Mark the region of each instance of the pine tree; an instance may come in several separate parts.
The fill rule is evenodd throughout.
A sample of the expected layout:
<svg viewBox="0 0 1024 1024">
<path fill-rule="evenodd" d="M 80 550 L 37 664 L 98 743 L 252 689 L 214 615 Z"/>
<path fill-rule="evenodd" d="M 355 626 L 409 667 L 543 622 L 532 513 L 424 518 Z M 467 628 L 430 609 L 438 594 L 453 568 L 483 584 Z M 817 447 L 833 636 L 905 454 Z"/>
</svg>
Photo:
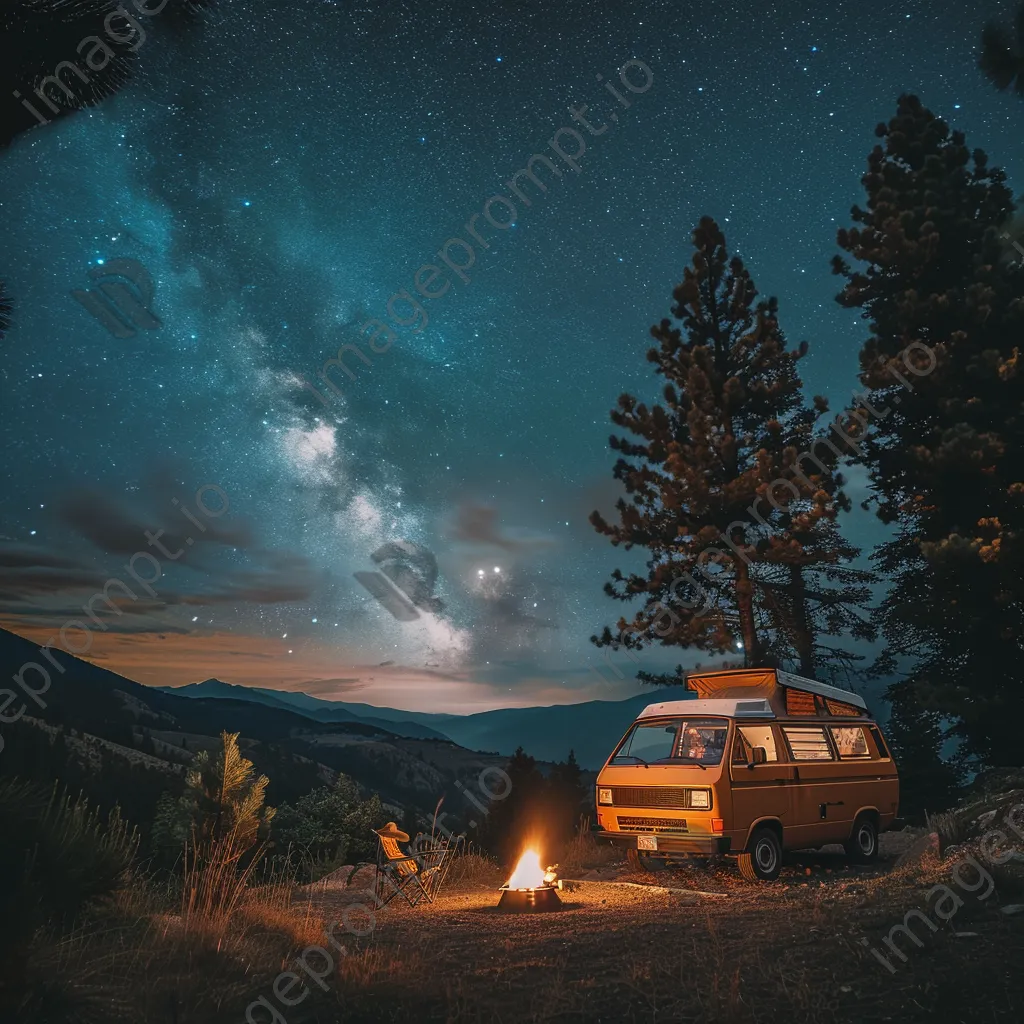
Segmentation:
<svg viewBox="0 0 1024 1024">
<path fill-rule="evenodd" d="M 32 945 L 45 933 L 72 933 L 78 915 L 92 902 L 109 896 L 123 881 L 137 849 L 138 835 L 113 811 L 106 820 L 81 796 L 72 798 L 56 784 L 47 786 L 13 777 L 0 777 L 0 873 L 5 881 L 0 890 L 0 998 L 4 1020 L 26 1020 L 50 1017 L 50 1011 L 31 1012 L 27 990 L 32 984 L 28 965 L 37 949 Z M 82 1019 L 80 1015 L 71 1011 L 60 1016 Z"/>
<path fill-rule="evenodd" d="M 158 801 L 153 829 L 153 843 L 177 855 L 186 844 L 190 849 L 190 855 L 202 862 L 214 858 L 220 863 L 231 864 L 239 860 L 259 841 L 266 837 L 276 809 L 265 806 L 265 791 L 269 781 L 265 775 L 256 775 L 253 763 L 243 756 L 238 746 L 238 734 L 221 734 L 222 749 L 214 759 L 204 750 L 196 754 L 186 775 L 184 792 L 179 798 L 163 797 Z"/>
<path fill-rule="evenodd" d="M 869 412 L 872 429 L 859 439 L 858 461 L 867 467 L 878 517 L 897 526 L 896 538 L 876 551 L 876 560 L 892 584 L 878 617 L 889 646 L 882 668 L 899 669 L 901 655 L 915 658 L 911 673 L 889 689 L 907 729 L 916 707 L 923 735 L 943 736 L 934 728 L 936 715 L 952 723 L 951 734 L 963 739 L 962 754 L 993 764 L 1019 763 L 1015 719 L 1024 708 L 1021 528 L 1024 472 L 1020 456 L 1024 442 L 1024 378 L 1017 371 L 1024 279 L 1020 263 L 999 238 L 1014 205 L 1002 171 L 988 166 L 987 157 L 910 96 L 903 96 L 894 119 L 876 130 L 882 142 L 872 152 L 864 181 L 869 203 L 851 213 L 858 227 L 839 231 L 839 245 L 863 266 L 855 271 L 838 255 L 832 267 L 848 281 L 838 299 L 843 306 L 863 309 L 871 333 L 860 354 L 860 418 Z"/>
<path fill-rule="evenodd" d="M 511 866 L 529 842 L 539 847 L 542 857 L 550 857 L 554 846 L 550 818 L 545 814 L 544 799 L 546 782 L 533 757 L 527 754 L 519 746 L 505 768 L 509 781 L 505 798 L 492 800 L 478 833 L 482 846 L 499 857 L 503 864 Z"/>
<path fill-rule="evenodd" d="M 573 835 L 587 806 L 592 804 L 592 790 L 583 784 L 582 771 L 576 759 L 574 750 L 570 750 L 566 761 L 557 763 L 553 767 L 548 779 L 548 802 L 555 848 L 559 848 Z"/>
<path fill-rule="evenodd" d="M 1012 29 L 993 21 L 987 23 L 982 34 L 979 67 L 992 84 L 1002 93 L 1012 88 L 1019 95 L 1024 95 L 1024 3 L 1017 8 Z"/>
<path fill-rule="evenodd" d="M 847 506 L 836 467 L 843 454 L 841 425 L 834 425 L 834 436 L 815 432 L 828 404 L 818 396 L 809 407 L 803 397 L 796 364 L 808 348 L 787 349 L 774 298 L 758 301 L 755 287 L 740 258 L 728 256 L 724 236 L 713 219 L 704 216 L 693 233 L 694 257 L 674 295 L 673 322 L 666 318 L 650 330 L 657 343 L 646 355 L 664 381 L 663 402 L 650 407 L 625 393 L 610 418 L 639 440 L 613 435 L 609 445 L 620 454 L 613 472 L 628 494 L 617 502 L 619 522 L 611 525 L 596 511 L 590 522 L 615 545 L 648 549 L 647 574 L 614 572 L 605 593 L 622 602 L 645 596 L 645 607 L 592 640 L 596 645 L 637 650 L 654 643 L 723 654 L 742 648 L 747 665 L 775 664 L 787 659 L 814 669 L 816 655 L 829 654 L 815 643 L 818 632 L 867 599 L 866 589 L 842 577 L 843 563 L 857 552 L 841 541 L 834 523 L 838 510 Z M 677 682 L 681 667 L 674 676 L 639 672 L 638 679 L 653 683 Z"/>
</svg>

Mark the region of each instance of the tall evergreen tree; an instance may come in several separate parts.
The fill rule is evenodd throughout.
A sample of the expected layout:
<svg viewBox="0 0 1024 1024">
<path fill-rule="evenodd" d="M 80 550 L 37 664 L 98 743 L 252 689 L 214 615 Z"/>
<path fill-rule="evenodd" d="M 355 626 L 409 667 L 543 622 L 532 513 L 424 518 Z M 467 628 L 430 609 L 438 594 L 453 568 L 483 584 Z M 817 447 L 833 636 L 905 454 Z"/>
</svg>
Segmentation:
<svg viewBox="0 0 1024 1024">
<path fill-rule="evenodd" d="M 546 781 L 536 764 L 536 760 L 519 746 L 505 768 L 509 782 L 505 798 L 493 800 L 479 828 L 478 837 L 483 848 L 497 855 L 503 864 L 511 867 L 529 842 L 538 847 L 542 856 L 550 857 L 555 846 L 550 820 L 545 814 Z"/>
<path fill-rule="evenodd" d="M 1014 208 L 1004 175 L 912 96 L 902 96 L 894 119 L 876 130 L 881 140 L 869 158 L 866 208 L 851 211 L 857 226 L 839 231 L 838 244 L 862 266 L 855 270 L 837 255 L 832 268 L 847 280 L 838 302 L 863 311 L 871 333 L 860 354 L 861 403 L 870 413 L 873 428 L 860 439 L 857 458 L 867 467 L 879 518 L 898 527 L 895 539 L 881 547 L 875 558 L 892 583 L 879 615 L 888 646 L 882 668 L 898 669 L 901 654 L 915 658 L 913 671 L 891 689 L 906 729 L 913 733 L 913 708 L 920 717 L 920 730 L 935 735 L 934 715 L 944 716 L 964 743 L 961 752 L 991 764 L 1020 763 L 1015 717 L 1024 709 L 1022 518 L 1024 497 L 1024 380 L 1016 366 L 1024 316 L 1024 271 L 1000 235 Z"/>
<path fill-rule="evenodd" d="M 1018 95 L 1024 95 L 1024 3 L 1017 8 L 1012 27 L 1007 27 L 992 20 L 983 28 L 979 67 L 992 84 L 1000 91 L 1004 92 L 1012 88 Z"/>
<path fill-rule="evenodd" d="M 774 298 L 758 301 L 755 287 L 740 258 L 727 254 L 724 236 L 713 219 L 704 216 L 693 233 L 694 257 L 674 295 L 673 322 L 666 318 L 650 330 L 657 343 L 646 355 L 664 381 L 663 404 L 648 406 L 627 393 L 621 396 L 611 420 L 639 440 L 613 435 L 609 445 L 620 454 L 613 472 L 628 494 L 616 503 L 620 522 L 611 524 L 595 511 L 590 522 L 615 545 L 648 549 L 647 574 L 614 572 L 605 592 L 621 602 L 646 597 L 645 607 L 592 639 L 598 645 L 637 650 L 655 642 L 721 654 L 743 649 L 747 664 L 762 665 L 788 659 L 808 670 L 815 669 L 816 634 L 836 623 L 837 609 L 853 610 L 868 597 L 861 580 L 842 577 L 842 563 L 857 552 L 840 540 L 834 518 L 846 503 L 836 465 L 844 450 L 834 437 L 817 435 L 816 422 L 828 409 L 822 397 L 806 404 L 796 366 L 808 348 L 787 349 Z M 638 674 L 645 683 L 678 682 L 677 675 Z"/>
</svg>

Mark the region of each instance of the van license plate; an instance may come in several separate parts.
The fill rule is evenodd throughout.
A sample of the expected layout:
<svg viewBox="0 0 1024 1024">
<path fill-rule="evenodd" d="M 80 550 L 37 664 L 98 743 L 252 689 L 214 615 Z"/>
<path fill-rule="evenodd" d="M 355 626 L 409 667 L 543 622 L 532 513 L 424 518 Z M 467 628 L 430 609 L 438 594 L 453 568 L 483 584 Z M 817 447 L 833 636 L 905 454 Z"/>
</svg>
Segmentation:
<svg viewBox="0 0 1024 1024">
<path fill-rule="evenodd" d="M 657 850 L 657 836 L 651 835 L 653 836 L 638 836 L 637 843 L 637 848 L 640 850 Z"/>
</svg>

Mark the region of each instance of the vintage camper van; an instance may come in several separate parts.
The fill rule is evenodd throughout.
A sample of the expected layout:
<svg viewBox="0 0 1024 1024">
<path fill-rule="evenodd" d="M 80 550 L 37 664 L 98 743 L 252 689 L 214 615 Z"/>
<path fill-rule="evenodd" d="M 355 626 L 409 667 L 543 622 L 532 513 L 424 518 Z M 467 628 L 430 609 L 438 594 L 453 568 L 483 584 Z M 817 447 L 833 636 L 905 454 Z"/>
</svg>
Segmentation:
<svg viewBox="0 0 1024 1024">
<path fill-rule="evenodd" d="M 889 827 L 898 813 L 897 769 L 881 732 L 859 694 L 774 669 L 743 669 L 691 674 L 687 681 L 696 699 L 651 704 L 642 711 L 600 771 L 596 786 L 598 836 L 626 847 L 645 864 L 688 854 L 736 854 L 741 874 L 752 880 L 774 880 L 780 872 L 783 851 L 841 843 L 852 860 L 868 863 L 877 856 L 879 832 Z"/>
</svg>

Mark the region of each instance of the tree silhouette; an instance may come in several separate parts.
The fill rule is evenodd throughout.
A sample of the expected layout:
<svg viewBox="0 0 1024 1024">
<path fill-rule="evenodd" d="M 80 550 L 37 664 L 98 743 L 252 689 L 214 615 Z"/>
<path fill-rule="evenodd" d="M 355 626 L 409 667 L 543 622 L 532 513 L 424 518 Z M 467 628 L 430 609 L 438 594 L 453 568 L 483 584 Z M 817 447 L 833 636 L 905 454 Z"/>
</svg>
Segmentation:
<svg viewBox="0 0 1024 1024">
<path fill-rule="evenodd" d="M 982 32 L 979 68 L 999 91 L 1004 92 L 1012 88 L 1018 95 L 1024 95 L 1024 3 L 1018 7 L 1011 28 L 991 20 L 986 24 Z"/>
<path fill-rule="evenodd" d="M 941 741 L 943 733 L 933 728 L 937 714 L 963 742 L 962 752 L 990 764 L 1020 763 L 1016 721 L 1024 709 L 1024 464 L 1024 376 L 1018 373 L 1018 348 L 1024 323 L 1024 270 L 1000 238 L 1014 207 L 1004 174 L 912 96 L 902 96 L 895 117 L 876 130 L 881 141 L 869 156 L 866 208 L 853 208 L 854 227 L 840 230 L 837 242 L 860 266 L 855 270 L 837 255 L 832 268 L 847 281 L 837 300 L 845 307 L 862 309 L 871 331 L 859 357 L 864 406 L 873 411 L 873 429 L 860 440 L 856 459 L 867 468 L 878 517 L 897 526 L 896 538 L 878 549 L 874 559 L 893 582 L 878 614 L 888 649 L 878 668 L 888 673 L 901 670 L 900 656 L 914 659 L 913 669 L 889 691 L 910 731 L 915 706 L 921 717 L 920 731 Z"/>
<path fill-rule="evenodd" d="M 840 562 L 857 552 L 842 542 L 834 523 L 838 510 L 848 506 L 835 468 L 844 451 L 833 436 L 818 434 L 815 424 L 828 408 L 822 397 L 806 405 L 796 365 L 808 348 L 787 349 L 774 298 L 758 301 L 754 283 L 739 257 L 729 257 L 722 232 L 713 219 L 704 216 L 693 233 L 694 257 L 674 295 L 673 322 L 666 318 L 650 330 L 658 344 L 646 356 L 665 381 L 662 404 L 648 406 L 629 394 L 622 395 L 610 418 L 639 440 L 613 435 L 609 445 L 620 454 L 613 471 L 628 495 L 617 502 L 618 523 L 609 523 L 596 511 L 590 522 L 615 545 L 648 549 L 647 574 L 614 572 L 605 593 L 621 602 L 646 597 L 645 608 L 591 639 L 596 645 L 637 650 L 655 642 L 723 654 L 743 650 L 747 665 L 777 664 L 788 656 L 807 669 L 814 667 L 817 630 L 835 622 L 834 609 L 866 601 L 867 591 L 836 576 Z M 678 682 L 677 675 L 638 674 L 642 682 Z M 829 587 L 826 568 L 841 585 Z"/>
<path fill-rule="evenodd" d="M 179 33 L 195 23 L 202 11 L 214 5 L 212 0 L 165 0 L 165 4 L 147 17 L 125 4 L 128 11 L 142 27 L 141 35 L 122 15 L 113 15 L 118 5 L 107 0 L 14 0 L 0 9 L 0 83 L 7 98 L 0 123 L 0 146 L 8 144 L 18 134 L 99 103 L 122 88 L 136 71 L 144 49 L 152 48 L 151 35 Z M 43 85 L 45 79 L 56 77 L 59 84 Z M 41 88 L 49 100 L 44 100 L 34 91 Z"/>
<path fill-rule="evenodd" d="M 205 749 L 196 754 L 186 776 L 184 792 L 179 798 L 160 800 L 154 824 L 154 843 L 179 850 L 187 845 L 197 860 L 233 864 L 242 858 L 258 841 L 266 836 L 275 810 L 265 806 L 265 791 L 270 779 L 256 774 L 252 762 L 242 755 L 238 745 L 238 735 L 225 732 L 221 734 L 222 749 L 213 759 Z"/>
<path fill-rule="evenodd" d="M 13 1015 L 10 1019 L 31 1020 L 49 1016 L 31 1005 L 34 1000 L 25 990 L 29 983 L 28 962 L 33 953 L 32 943 L 39 930 L 48 927 L 59 933 L 71 931 L 80 912 L 91 902 L 111 893 L 122 881 L 131 864 L 138 838 L 115 811 L 104 821 L 82 796 L 73 800 L 54 786 L 46 787 L 10 776 L 0 779 L 0 871 L 6 883 L 0 887 L 0 1001 Z"/>
</svg>

